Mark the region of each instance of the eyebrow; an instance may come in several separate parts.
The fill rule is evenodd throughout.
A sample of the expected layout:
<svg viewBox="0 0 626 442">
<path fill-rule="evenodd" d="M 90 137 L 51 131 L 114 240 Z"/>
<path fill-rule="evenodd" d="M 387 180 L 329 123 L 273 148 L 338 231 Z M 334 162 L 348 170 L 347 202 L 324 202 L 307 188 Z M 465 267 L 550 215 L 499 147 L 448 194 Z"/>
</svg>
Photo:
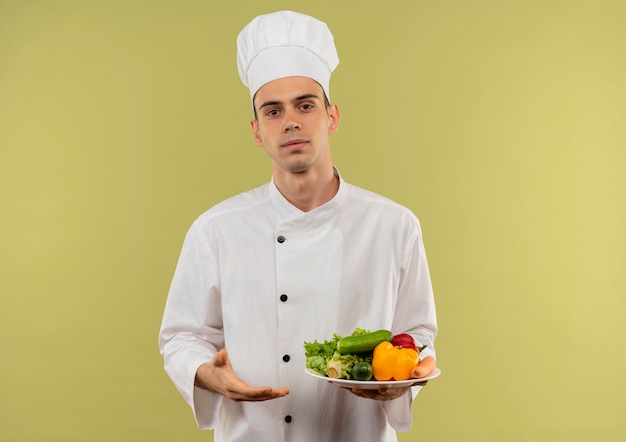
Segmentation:
<svg viewBox="0 0 626 442">
<path fill-rule="evenodd" d="M 305 94 L 297 97 L 289 101 L 293 102 L 291 103 L 296 103 L 304 100 L 313 98 L 319 101 L 320 100 L 319 96 L 315 94 L 309 93 L 310 94 Z M 270 106 L 280 105 L 284 103 L 276 100 L 272 100 L 270 101 L 265 102 L 259 106 L 259 110 L 265 107 Z"/>
</svg>

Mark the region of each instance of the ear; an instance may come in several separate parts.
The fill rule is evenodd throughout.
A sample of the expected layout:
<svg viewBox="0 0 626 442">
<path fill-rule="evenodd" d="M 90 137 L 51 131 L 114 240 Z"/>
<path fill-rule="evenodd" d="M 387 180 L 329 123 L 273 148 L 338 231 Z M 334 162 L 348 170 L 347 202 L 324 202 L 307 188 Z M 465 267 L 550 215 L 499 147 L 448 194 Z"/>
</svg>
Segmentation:
<svg viewBox="0 0 626 442">
<path fill-rule="evenodd" d="M 256 120 L 251 120 L 250 123 L 253 134 L 255 141 L 259 146 L 263 147 L 263 142 L 259 132 L 259 125 L 258 120 L 254 119 Z"/>
<path fill-rule="evenodd" d="M 328 133 L 331 134 L 335 133 L 339 129 L 340 116 L 339 107 L 335 104 L 331 104 L 327 109 L 328 114 L 330 121 Z"/>
</svg>

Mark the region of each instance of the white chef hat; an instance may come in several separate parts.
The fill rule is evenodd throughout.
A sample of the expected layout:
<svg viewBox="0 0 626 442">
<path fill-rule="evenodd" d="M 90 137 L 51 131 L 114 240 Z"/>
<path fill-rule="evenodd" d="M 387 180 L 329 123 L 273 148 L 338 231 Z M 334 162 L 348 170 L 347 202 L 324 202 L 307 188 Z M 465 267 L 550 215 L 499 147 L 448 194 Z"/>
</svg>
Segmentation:
<svg viewBox="0 0 626 442">
<path fill-rule="evenodd" d="M 240 33 L 237 39 L 237 61 L 240 78 L 249 89 L 252 99 L 259 88 L 270 81 L 291 76 L 301 76 L 311 78 L 320 84 L 330 101 L 329 86 L 331 72 L 335 69 L 339 62 L 332 34 L 326 24 L 310 16 L 290 11 L 281 11 L 255 17 Z"/>
</svg>

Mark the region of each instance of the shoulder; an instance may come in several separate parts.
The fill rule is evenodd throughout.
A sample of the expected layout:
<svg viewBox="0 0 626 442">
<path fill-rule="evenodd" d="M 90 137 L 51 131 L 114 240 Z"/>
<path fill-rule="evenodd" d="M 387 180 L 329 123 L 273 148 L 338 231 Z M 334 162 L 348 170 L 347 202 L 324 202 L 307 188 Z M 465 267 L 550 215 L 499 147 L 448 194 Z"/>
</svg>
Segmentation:
<svg viewBox="0 0 626 442">
<path fill-rule="evenodd" d="M 267 209 L 270 202 L 269 183 L 267 183 L 258 187 L 231 197 L 218 203 L 197 217 L 191 228 L 201 228 L 210 224 L 236 217 L 240 218 L 247 215 L 253 216 L 262 212 Z"/>
<path fill-rule="evenodd" d="M 348 205 L 353 207 L 357 210 L 366 210 L 374 213 L 379 212 L 393 218 L 407 222 L 418 224 L 420 223 L 413 211 L 407 207 L 398 203 L 391 199 L 375 192 L 347 183 L 343 183 L 346 187 L 347 199 Z"/>
<path fill-rule="evenodd" d="M 399 238 L 403 241 L 411 242 L 423 235 L 419 219 L 409 208 L 389 198 L 369 190 L 351 184 L 345 183 L 346 198 L 343 210 L 346 218 L 352 219 L 351 225 L 368 229 L 374 229 L 377 233 Z"/>
</svg>

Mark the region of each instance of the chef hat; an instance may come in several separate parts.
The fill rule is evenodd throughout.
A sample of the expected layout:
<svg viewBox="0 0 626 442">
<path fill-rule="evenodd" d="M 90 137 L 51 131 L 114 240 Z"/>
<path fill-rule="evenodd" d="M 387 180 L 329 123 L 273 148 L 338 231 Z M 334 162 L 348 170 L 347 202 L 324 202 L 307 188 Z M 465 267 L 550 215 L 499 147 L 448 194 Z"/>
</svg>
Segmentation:
<svg viewBox="0 0 626 442">
<path fill-rule="evenodd" d="M 328 99 L 330 99 L 329 90 L 330 75 L 339 62 L 332 34 L 326 24 L 310 16 L 290 11 L 281 11 L 256 17 L 241 31 L 237 39 L 238 54 L 237 61 L 240 78 L 249 89 L 252 99 L 260 87 L 273 80 L 293 76 L 301 76 L 313 79 L 321 85 Z"/>
</svg>

